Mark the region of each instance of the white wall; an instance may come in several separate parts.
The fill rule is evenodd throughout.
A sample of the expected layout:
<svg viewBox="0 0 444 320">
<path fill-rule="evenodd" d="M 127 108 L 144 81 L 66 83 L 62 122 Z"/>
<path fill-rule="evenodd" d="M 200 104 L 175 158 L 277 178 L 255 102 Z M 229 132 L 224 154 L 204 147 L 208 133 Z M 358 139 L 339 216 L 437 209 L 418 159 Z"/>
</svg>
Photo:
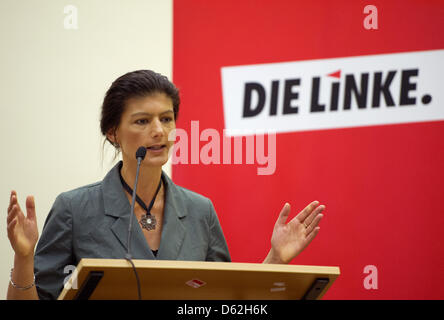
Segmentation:
<svg viewBox="0 0 444 320">
<path fill-rule="evenodd" d="M 106 147 L 102 163 L 101 151 L 103 139 L 99 129 L 100 107 L 105 93 L 113 80 L 124 73 L 138 69 L 152 69 L 172 78 L 172 0 L 41 0 L 37 1 L 21 0 L 0 0 L 0 106 L 1 110 L 0 127 L 1 162 L 0 171 L 0 209 L 4 214 L 0 222 L 0 298 L 5 299 L 10 269 L 13 265 L 13 254 L 6 232 L 6 214 L 11 189 L 17 190 L 20 204 L 24 210 L 26 195 L 35 195 L 38 224 L 40 234 L 47 215 L 57 195 L 64 191 L 100 180 L 112 166 L 113 148 Z M 78 29 L 66 29 L 65 26 L 73 26 L 72 11 L 64 13 L 64 7 L 71 4 L 77 9 Z"/>
</svg>

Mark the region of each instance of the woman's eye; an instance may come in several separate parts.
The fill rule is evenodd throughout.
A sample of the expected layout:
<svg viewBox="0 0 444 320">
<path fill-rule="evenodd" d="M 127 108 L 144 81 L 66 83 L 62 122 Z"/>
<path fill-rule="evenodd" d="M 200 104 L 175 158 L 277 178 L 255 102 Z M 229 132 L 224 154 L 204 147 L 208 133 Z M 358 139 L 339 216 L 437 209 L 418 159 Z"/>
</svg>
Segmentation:
<svg viewBox="0 0 444 320">
<path fill-rule="evenodd" d="M 135 121 L 136 124 L 143 125 L 148 123 L 148 120 L 146 119 L 139 119 Z"/>
<path fill-rule="evenodd" d="M 162 118 L 162 121 L 166 123 L 168 123 L 172 121 L 173 121 L 172 117 L 166 117 Z"/>
</svg>

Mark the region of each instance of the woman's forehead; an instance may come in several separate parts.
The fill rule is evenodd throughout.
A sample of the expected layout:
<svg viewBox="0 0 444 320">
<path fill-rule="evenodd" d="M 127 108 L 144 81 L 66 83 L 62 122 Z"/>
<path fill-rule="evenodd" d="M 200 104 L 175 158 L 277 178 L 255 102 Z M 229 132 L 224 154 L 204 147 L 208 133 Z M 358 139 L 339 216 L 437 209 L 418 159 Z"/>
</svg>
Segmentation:
<svg viewBox="0 0 444 320">
<path fill-rule="evenodd" d="M 135 97 L 131 98 L 126 101 L 124 114 L 127 116 L 132 116 L 133 114 L 140 113 L 151 114 L 153 115 L 163 113 L 170 111 L 173 112 L 173 103 L 171 99 L 166 94 L 162 93 L 155 93 L 150 95 L 141 97 Z"/>
</svg>

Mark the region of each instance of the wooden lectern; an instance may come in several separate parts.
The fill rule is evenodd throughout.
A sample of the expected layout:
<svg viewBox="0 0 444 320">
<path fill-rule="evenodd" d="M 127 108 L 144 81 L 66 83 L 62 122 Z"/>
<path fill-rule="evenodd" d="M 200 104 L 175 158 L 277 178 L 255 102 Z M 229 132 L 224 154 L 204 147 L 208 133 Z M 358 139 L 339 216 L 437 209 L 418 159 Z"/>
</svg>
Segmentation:
<svg viewBox="0 0 444 320">
<path fill-rule="evenodd" d="M 141 295 L 142 299 L 155 300 L 272 300 L 321 299 L 341 272 L 337 267 L 265 264 L 247 263 L 179 261 L 157 260 L 133 260 L 135 266 L 140 279 Z M 119 300 L 138 299 L 137 282 L 133 268 L 127 260 L 121 259 L 82 259 L 70 279 L 66 284 L 58 299 L 63 300 L 80 299 Z"/>
</svg>

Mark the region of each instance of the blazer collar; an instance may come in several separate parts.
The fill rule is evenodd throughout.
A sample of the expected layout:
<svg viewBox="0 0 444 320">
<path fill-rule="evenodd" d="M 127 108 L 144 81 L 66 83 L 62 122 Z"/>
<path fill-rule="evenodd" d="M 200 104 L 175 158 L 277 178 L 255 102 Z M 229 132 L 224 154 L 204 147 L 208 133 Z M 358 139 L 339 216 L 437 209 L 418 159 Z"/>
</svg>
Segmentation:
<svg viewBox="0 0 444 320">
<path fill-rule="evenodd" d="M 169 260 L 176 260 L 179 254 L 185 235 L 186 230 L 182 220 L 187 214 L 186 208 L 180 196 L 178 188 L 166 174 L 162 171 L 162 177 L 165 187 L 165 198 L 163 224 L 160 246 L 157 256 L 158 259 Z M 126 251 L 127 245 L 128 228 L 130 220 L 130 204 L 125 194 L 125 191 L 121 183 L 119 170 L 122 162 L 119 162 L 111 169 L 102 181 L 102 185 L 105 214 L 116 218 L 115 222 L 111 225 L 111 231 L 118 239 Z M 133 218 L 132 228 L 131 251 L 133 257 L 141 259 L 156 259 L 150 249 L 137 219 Z"/>
</svg>

